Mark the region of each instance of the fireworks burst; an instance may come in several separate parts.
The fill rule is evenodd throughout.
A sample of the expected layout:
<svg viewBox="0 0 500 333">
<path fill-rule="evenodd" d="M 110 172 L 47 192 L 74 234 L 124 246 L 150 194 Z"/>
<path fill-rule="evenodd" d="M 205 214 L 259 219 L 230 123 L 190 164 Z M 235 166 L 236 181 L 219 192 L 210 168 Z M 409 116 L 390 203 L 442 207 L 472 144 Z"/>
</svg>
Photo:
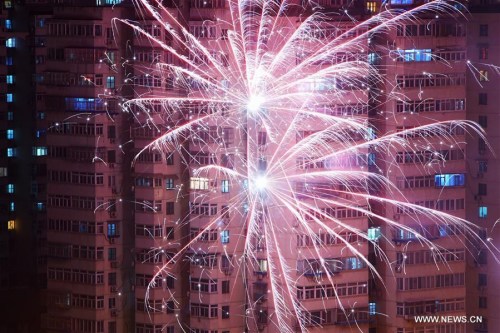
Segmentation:
<svg viewBox="0 0 500 333">
<path fill-rule="evenodd" d="M 301 331 L 328 323 L 326 318 L 315 318 L 302 305 L 298 286 L 308 279 L 335 286 L 340 271 L 360 269 L 380 277 L 375 262 L 385 262 L 390 267 L 394 266 L 385 251 L 396 235 L 408 235 L 399 238 L 401 242 L 418 242 L 432 251 L 436 263 L 443 261 L 445 250 L 431 242 L 438 232 L 452 228 L 480 240 L 472 223 L 408 200 L 390 180 L 390 173 L 398 168 L 395 152 L 401 148 L 416 155 L 427 152 L 419 167 L 427 175 L 438 173 L 447 159 L 436 146 L 464 146 L 457 139 L 457 133 L 483 134 L 478 126 L 465 121 L 425 121 L 419 126 L 397 132 L 386 131 L 377 125 L 390 121 L 383 110 L 390 100 L 406 101 L 397 86 L 384 77 L 383 54 L 397 58 L 400 54 L 382 47 L 376 40 L 405 20 L 417 21 L 421 15 L 457 15 L 451 2 L 434 1 L 406 12 L 388 9 L 359 23 L 347 10 L 334 15 L 315 10 L 313 2 L 304 7 L 285 1 L 227 1 L 225 11 L 214 11 L 216 16 L 187 27 L 177 9 L 164 8 L 161 1 L 138 0 L 138 12 L 156 21 L 156 26 L 147 28 L 136 22 L 120 20 L 132 28 L 137 36 L 167 55 L 164 62 L 152 57 L 149 64 L 133 66 L 135 74 L 127 80 L 133 81 L 140 96 L 123 103 L 124 109 L 135 116 L 139 124 L 158 133 L 159 137 L 143 149 L 178 154 L 190 176 L 176 186 L 178 201 L 189 196 L 189 214 L 178 223 L 191 227 L 191 237 L 156 275 L 172 274 L 172 263 L 188 259 L 206 275 L 237 271 L 243 280 L 266 279 L 271 287 L 256 298 L 247 287 L 246 324 L 255 328 L 262 324 L 260 298 L 268 296 L 275 313 L 266 312 L 265 319 L 278 326 L 281 332 Z M 334 287 L 325 297 L 324 308 L 337 307 L 336 318 L 356 327 L 369 320 L 367 305 L 344 304 Z M 211 257 L 222 252 L 224 260 L 215 268 Z M 218 246 L 207 242 L 213 232 L 221 241 Z M 410 216 L 401 223 L 392 211 Z M 156 29 L 164 29 L 167 39 L 157 38 Z M 371 250 L 377 255 L 377 260 L 367 258 Z M 426 73 L 430 81 L 440 75 Z M 150 87 L 167 87 L 162 91 Z"/>
</svg>

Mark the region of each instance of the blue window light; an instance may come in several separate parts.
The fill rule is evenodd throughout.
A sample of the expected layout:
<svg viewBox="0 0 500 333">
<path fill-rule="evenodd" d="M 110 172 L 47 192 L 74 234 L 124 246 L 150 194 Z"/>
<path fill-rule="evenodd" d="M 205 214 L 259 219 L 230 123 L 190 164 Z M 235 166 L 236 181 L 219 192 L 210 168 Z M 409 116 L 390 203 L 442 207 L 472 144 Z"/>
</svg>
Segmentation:
<svg viewBox="0 0 500 333">
<path fill-rule="evenodd" d="M 465 185 L 465 174 L 439 174 L 435 175 L 435 187 L 441 188 L 442 187 L 460 187 Z"/>
</svg>

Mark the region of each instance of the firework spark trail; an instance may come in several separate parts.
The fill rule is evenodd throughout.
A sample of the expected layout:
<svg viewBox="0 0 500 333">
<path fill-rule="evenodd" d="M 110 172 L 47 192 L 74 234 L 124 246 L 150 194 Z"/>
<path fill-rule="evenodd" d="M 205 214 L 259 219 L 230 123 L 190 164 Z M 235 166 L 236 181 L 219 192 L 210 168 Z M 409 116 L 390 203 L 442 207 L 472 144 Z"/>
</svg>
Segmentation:
<svg viewBox="0 0 500 333">
<path fill-rule="evenodd" d="M 366 111 L 334 112 L 332 107 L 342 102 L 362 106 L 377 101 L 380 96 L 370 91 L 370 86 L 380 84 L 391 86 L 366 59 L 373 35 L 389 31 L 404 21 L 418 22 L 420 14 L 456 14 L 454 3 L 437 0 L 407 11 L 389 9 L 362 22 L 334 22 L 323 13 L 314 13 L 297 21 L 285 13 L 294 6 L 286 1 L 228 1 L 229 19 L 218 18 L 216 25 L 228 27 L 225 38 L 205 40 L 190 33 L 173 12 L 156 0 L 135 0 L 142 14 L 152 17 L 164 28 L 172 43 L 157 39 L 137 22 L 117 19 L 175 58 L 173 63 L 155 63 L 135 70 L 141 73 L 156 73 L 165 81 L 173 77 L 173 88 L 184 95 L 147 93 L 122 103 L 124 110 L 133 114 L 136 121 L 163 133 L 139 152 L 156 149 L 166 152 L 176 151 L 196 162 L 198 154 L 231 154 L 235 160 L 228 166 L 213 158 L 192 170 L 192 176 L 226 180 L 239 191 L 228 203 L 227 210 L 239 215 L 243 243 L 241 263 L 229 262 L 247 275 L 265 255 L 276 317 L 273 321 L 285 332 L 293 331 L 290 317 L 296 318 L 299 329 L 306 332 L 311 323 L 295 292 L 297 281 L 291 274 L 292 267 L 280 233 L 303 233 L 314 241 L 308 254 L 320 259 L 318 269 L 333 287 L 334 269 L 325 254 L 329 249 L 314 230 L 319 228 L 342 244 L 346 252 L 357 258 L 377 276 L 382 279 L 363 251 L 345 237 L 346 232 L 357 235 L 359 242 L 373 244 L 381 259 L 391 265 L 390 260 L 379 245 L 366 231 L 329 213 L 330 208 L 341 207 L 384 224 L 390 228 L 413 234 L 415 241 L 432 250 L 435 263 L 443 262 L 447 251 L 433 242 L 424 226 L 429 221 L 439 227 L 455 226 L 482 243 L 485 248 L 495 250 L 490 243 L 481 240 L 474 225 L 463 219 L 409 202 L 385 174 L 367 171 L 370 151 L 391 153 L 400 147 L 410 152 L 429 151 L 442 144 L 464 146 L 454 136 L 458 130 L 485 138 L 481 128 L 473 122 L 455 120 L 438 122 L 426 117 L 420 126 L 376 137 Z M 170 264 L 182 259 L 188 251 L 193 251 L 201 237 L 219 223 L 219 217 L 210 217 L 194 236 L 156 272 L 150 286 L 163 274 L 169 274 Z M 370 208 L 375 202 L 415 214 L 410 217 L 415 226 L 402 224 Z M 191 190 L 192 204 L 206 203 L 218 198 L 212 191 Z M 392 89 L 385 93 L 387 100 L 408 100 L 393 84 Z M 335 299 L 347 319 L 356 308 L 347 309 L 334 289 Z M 387 197 L 373 195 L 369 186 L 386 189 Z M 226 128 L 231 128 L 240 140 L 226 141 Z M 438 168 L 446 160 L 436 151 L 432 156 Z M 266 254 L 259 253 L 254 240 L 264 240 Z M 359 165 L 350 163 L 347 157 L 365 156 Z M 194 151 L 186 151 L 185 142 L 193 143 Z M 185 110 L 197 105 L 201 107 L 192 114 Z M 477 74 L 478 69 L 468 62 L 468 66 Z M 161 112 L 150 112 L 158 104 Z M 397 167 L 392 160 L 387 159 L 388 165 Z M 260 9 L 252 12 L 250 3 Z M 388 50 L 389 57 L 395 57 L 394 51 Z M 179 47 L 187 49 L 189 54 L 179 51 Z M 225 66 L 228 57 L 234 59 Z M 388 241 L 390 235 L 380 235 Z M 192 168 L 191 161 L 183 161 Z M 180 223 L 188 223 L 188 216 Z M 468 250 L 467 241 L 461 240 Z M 430 79 L 437 75 L 428 73 Z"/>
</svg>

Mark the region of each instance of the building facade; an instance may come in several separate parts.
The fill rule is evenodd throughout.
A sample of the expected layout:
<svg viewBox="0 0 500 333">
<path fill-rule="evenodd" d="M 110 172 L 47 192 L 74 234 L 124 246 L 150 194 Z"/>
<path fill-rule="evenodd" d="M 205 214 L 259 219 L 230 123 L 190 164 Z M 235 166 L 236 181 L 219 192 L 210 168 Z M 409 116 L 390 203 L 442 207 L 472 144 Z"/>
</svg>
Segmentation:
<svg viewBox="0 0 500 333">
<path fill-rule="evenodd" d="M 12 306 L 0 328 L 10 332 L 141 332 L 281 332 L 271 291 L 288 282 L 271 278 L 272 260 L 266 218 L 255 218 L 258 236 L 246 240 L 248 203 L 240 198 L 251 184 L 234 181 L 218 171 L 199 171 L 214 162 L 242 174 L 248 171 L 246 157 L 256 157 L 255 170 L 265 172 L 274 154 L 281 149 L 261 122 L 231 111 L 231 103 L 227 103 L 228 113 L 193 128 L 173 150 L 170 145 L 148 146 L 172 127 L 181 126 L 225 105 L 203 102 L 206 87 L 178 81 L 179 75 L 168 66 L 185 66 L 171 50 L 189 58 L 208 78 L 219 81 L 225 79 L 171 35 L 153 15 L 120 1 L 105 1 L 14 4 L 4 0 L 2 14 L 4 45 L 0 46 L 2 66 L 2 154 L 0 176 L 3 213 L 0 237 L 0 286 Z M 367 240 L 344 228 L 338 232 L 350 245 L 318 230 L 314 235 L 271 202 L 260 208 L 262 215 L 285 221 L 275 244 L 287 249 L 283 267 L 288 267 L 294 280 L 284 305 L 300 304 L 302 327 L 291 310 L 285 323 L 294 330 L 345 332 L 436 333 L 489 332 L 500 324 L 495 311 L 498 268 L 486 245 L 495 243 L 495 222 L 499 212 L 496 191 L 496 101 L 497 9 L 478 6 L 469 22 L 456 17 L 425 16 L 400 24 L 385 33 L 367 36 L 359 29 L 347 38 L 362 36 L 359 53 L 350 54 L 351 58 L 368 56 L 385 80 L 366 88 L 346 88 L 333 104 L 316 106 L 315 111 L 362 119 L 373 126 L 373 137 L 407 132 L 412 146 L 396 146 L 382 153 L 366 147 L 332 165 L 308 163 L 309 156 L 298 156 L 285 167 L 298 173 L 347 168 L 386 175 L 397 187 L 393 189 L 364 188 L 369 194 L 389 196 L 473 222 L 476 238 L 464 228 L 439 220 L 439 216 L 365 199 L 341 198 L 356 203 L 351 209 L 335 205 L 320 207 L 348 226 L 366 232 Z M 161 21 L 177 20 L 225 67 L 238 67 L 237 60 L 230 57 L 228 32 L 230 25 L 229 1 L 197 1 L 167 2 L 171 16 L 164 15 Z M 335 18 L 348 4 L 328 1 L 295 2 L 298 8 L 276 22 L 285 29 L 295 30 L 303 17 L 321 9 L 336 22 L 333 30 L 345 31 L 354 26 L 350 17 Z M 483 322 L 418 324 L 414 317 L 422 315 L 451 316 L 483 316 Z M 434 242 L 433 246 L 420 242 L 418 233 L 394 227 L 359 212 L 364 208 L 409 227 Z M 381 7 L 379 2 L 365 2 L 348 7 L 359 21 L 366 20 Z M 323 129 L 324 125 L 305 119 L 297 129 L 297 142 Z M 335 36 L 329 23 L 311 40 L 304 36 L 301 47 Z M 454 122 L 465 119 L 477 122 L 485 132 L 486 139 Z M 26 310 L 34 321 L 22 321 L 17 313 L 23 308 L 18 299 L 38 299 Z M 311 184 L 298 182 L 294 185 L 300 199 L 307 204 Z M 173 110 L 163 97 L 188 98 L 192 101 Z M 298 51 L 288 70 L 299 65 L 307 55 Z M 415 132 L 416 127 L 438 122 L 435 130 Z M 391 1 L 392 6 L 408 10 L 414 3 Z M 329 89 L 312 83 L 303 88 L 305 92 Z M 378 268 L 382 281 L 371 275 L 368 263 Z M 243 255 L 246 245 L 254 251 L 252 259 Z M 140 23 L 129 25 L 112 19 L 117 17 Z M 289 120 L 279 119 L 275 127 L 291 125 Z M 377 245 L 388 255 L 385 261 L 378 256 Z M 330 186 L 328 178 L 314 186 Z M 250 151 L 248 140 L 254 140 L 255 151 Z M 141 98 L 140 103 L 127 104 L 127 100 Z M 359 260 L 359 254 L 369 258 L 369 263 Z M 325 260 L 333 265 L 326 273 Z"/>
</svg>

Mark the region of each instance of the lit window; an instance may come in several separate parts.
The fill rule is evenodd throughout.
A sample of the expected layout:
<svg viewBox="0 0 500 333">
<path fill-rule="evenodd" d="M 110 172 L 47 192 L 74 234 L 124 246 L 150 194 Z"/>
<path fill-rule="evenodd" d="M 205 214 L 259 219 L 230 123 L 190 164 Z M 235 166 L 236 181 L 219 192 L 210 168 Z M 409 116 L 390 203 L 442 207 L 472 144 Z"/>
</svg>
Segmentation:
<svg viewBox="0 0 500 333">
<path fill-rule="evenodd" d="M 10 1 L 4 1 L 4 8 L 12 8 L 12 2 Z"/>
<path fill-rule="evenodd" d="M 268 270 L 268 264 L 266 259 L 257 259 L 258 268 L 258 272 L 267 272 Z"/>
<path fill-rule="evenodd" d="M 14 131 L 13 129 L 9 129 L 6 131 L 6 135 L 7 139 L 11 140 L 14 139 Z"/>
<path fill-rule="evenodd" d="M 455 187 L 464 186 L 465 184 L 465 175 L 463 174 L 437 174 L 439 175 L 435 175 L 435 186 L 438 187 Z"/>
<path fill-rule="evenodd" d="M 108 76 L 106 80 L 106 87 L 109 89 L 114 89 L 115 87 L 115 77 L 113 76 Z"/>
<path fill-rule="evenodd" d="M 108 223 L 107 226 L 107 236 L 110 237 L 116 237 L 117 235 L 117 227 L 116 223 Z"/>
<path fill-rule="evenodd" d="M 15 204 L 14 202 L 10 202 L 9 206 L 9 210 L 10 212 L 14 212 L 15 210 Z"/>
<path fill-rule="evenodd" d="M 398 55 L 398 60 L 400 61 L 411 62 L 427 62 L 432 61 L 432 53 L 431 49 L 410 49 L 408 50 L 399 50 L 397 51 Z"/>
<path fill-rule="evenodd" d="M 0 177 L 4 177 L 8 176 L 8 169 L 5 167 L 0 167 Z"/>
<path fill-rule="evenodd" d="M 481 82 L 488 81 L 488 71 L 484 70 L 480 70 L 479 73 L 479 79 Z"/>
<path fill-rule="evenodd" d="M 376 157 L 375 153 L 369 153 L 368 156 L 368 165 L 371 166 L 372 166 L 376 165 Z"/>
<path fill-rule="evenodd" d="M 10 112 L 7 112 L 7 120 L 9 121 L 13 121 L 14 117 L 14 115 L 12 111 L 8 111 Z"/>
<path fill-rule="evenodd" d="M 13 184 L 7 184 L 7 193 L 14 193 L 15 191 L 15 185 Z"/>
<path fill-rule="evenodd" d="M 488 210 L 487 206 L 480 206 L 478 209 L 478 214 L 480 218 L 486 218 L 487 216 Z"/>
<path fill-rule="evenodd" d="M 223 230 L 220 234 L 221 243 L 224 244 L 230 243 L 229 242 L 229 230 Z"/>
<path fill-rule="evenodd" d="M 207 178 L 200 178 L 192 177 L 190 180 L 190 189 L 193 190 L 208 190 L 209 188 L 209 179 Z"/>
<path fill-rule="evenodd" d="M 221 185 L 221 192 L 224 193 L 229 193 L 229 180 L 222 180 Z"/>
<path fill-rule="evenodd" d="M 39 146 L 41 147 L 33 147 L 33 156 L 46 156 L 47 154 L 47 147 Z"/>
<path fill-rule="evenodd" d="M 374 241 L 378 240 L 381 236 L 381 233 L 380 228 L 369 228 L 367 232 L 367 236 L 369 240 Z"/>
<path fill-rule="evenodd" d="M 367 11 L 371 13 L 375 13 L 377 10 L 377 3 L 374 1 L 369 1 L 366 3 L 366 7 Z"/>
<path fill-rule="evenodd" d="M 10 220 L 7 222 L 8 230 L 14 230 L 15 228 L 15 220 Z"/>
<path fill-rule="evenodd" d="M 6 61 L 6 65 L 8 66 L 12 66 L 13 64 L 13 58 L 9 56 L 10 57 L 6 57 L 5 59 Z"/>
<path fill-rule="evenodd" d="M 413 4 L 413 0 L 392 0 L 390 1 L 391 5 L 409 5 Z"/>
<path fill-rule="evenodd" d="M 16 38 L 10 38 L 6 40 L 6 47 L 9 48 L 15 48 L 16 46 Z"/>
<path fill-rule="evenodd" d="M 13 101 L 13 94 L 11 93 L 7 93 L 6 96 L 6 102 L 8 103 L 12 103 Z"/>
<path fill-rule="evenodd" d="M 7 75 L 6 78 L 6 83 L 9 84 L 14 84 L 14 76 L 12 75 Z"/>
<path fill-rule="evenodd" d="M 37 202 L 36 205 L 36 209 L 39 211 L 43 211 L 45 210 L 45 206 L 44 202 Z"/>
<path fill-rule="evenodd" d="M 376 303 L 370 302 L 369 305 L 369 315 L 375 315 L 376 313 Z"/>
<path fill-rule="evenodd" d="M 12 28 L 12 21 L 10 19 L 6 19 L 5 22 L 5 27 L 7 30 L 11 30 Z"/>
<path fill-rule="evenodd" d="M 17 152 L 16 148 L 7 148 L 7 156 L 10 157 L 15 157 L 17 153 Z"/>
</svg>

